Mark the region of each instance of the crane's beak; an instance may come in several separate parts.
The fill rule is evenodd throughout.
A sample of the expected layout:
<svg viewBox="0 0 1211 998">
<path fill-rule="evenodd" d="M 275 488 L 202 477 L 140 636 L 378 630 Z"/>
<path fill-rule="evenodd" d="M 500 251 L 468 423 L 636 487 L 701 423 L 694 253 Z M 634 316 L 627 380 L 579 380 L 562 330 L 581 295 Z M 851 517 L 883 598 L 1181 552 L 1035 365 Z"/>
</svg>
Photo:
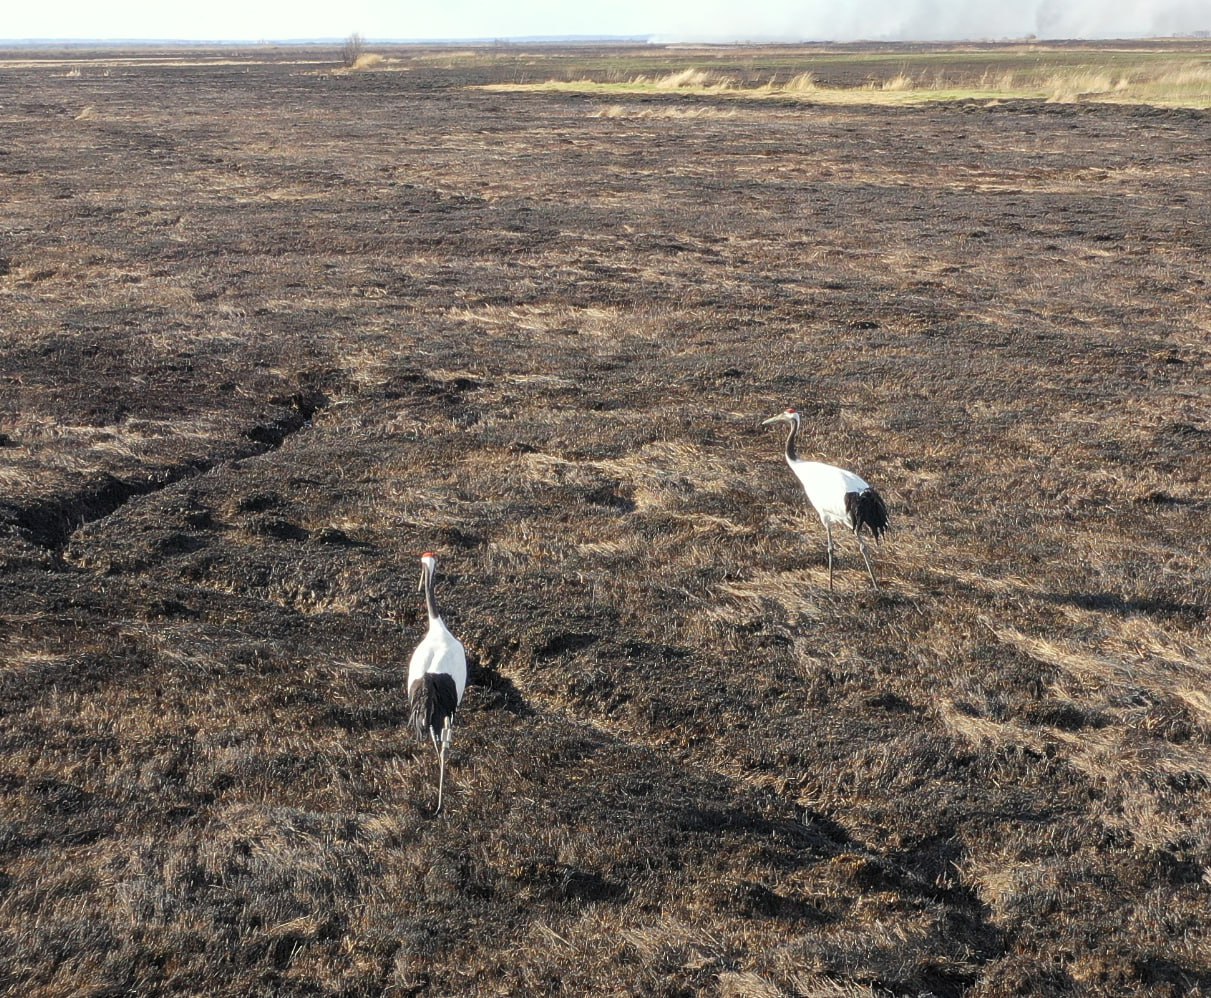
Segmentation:
<svg viewBox="0 0 1211 998">
<path fill-rule="evenodd" d="M 779 414 L 762 421 L 761 425 L 763 426 L 786 421 L 786 417 L 785 414 Z"/>
<path fill-rule="evenodd" d="M 423 567 L 418 584 L 417 591 L 423 591 L 425 586 L 427 570 Z"/>
</svg>

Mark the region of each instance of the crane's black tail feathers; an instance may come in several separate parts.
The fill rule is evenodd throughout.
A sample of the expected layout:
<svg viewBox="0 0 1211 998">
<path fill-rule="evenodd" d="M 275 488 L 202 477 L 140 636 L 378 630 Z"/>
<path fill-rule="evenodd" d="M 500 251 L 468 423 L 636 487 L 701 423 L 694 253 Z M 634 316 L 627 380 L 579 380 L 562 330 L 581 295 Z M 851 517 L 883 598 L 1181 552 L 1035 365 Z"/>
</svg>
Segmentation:
<svg viewBox="0 0 1211 998">
<path fill-rule="evenodd" d="M 441 740 L 443 729 L 448 719 L 452 720 L 458 703 L 457 687 L 452 676 L 439 673 L 429 673 L 414 682 L 409 689 L 411 712 L 411 723 L 419 738 L 431 737 L 436 742 Z"/>
<path fill-rule="evenodd" d="M 877 491 L 870 487 L 861 492 L 850 492 L 845 495 L 845 505 L 854 533 L 858 534 L 863 526 L 868 527 L 877 542 L 887 528 L 889 520 L 886 504 Z"/>
</svg>

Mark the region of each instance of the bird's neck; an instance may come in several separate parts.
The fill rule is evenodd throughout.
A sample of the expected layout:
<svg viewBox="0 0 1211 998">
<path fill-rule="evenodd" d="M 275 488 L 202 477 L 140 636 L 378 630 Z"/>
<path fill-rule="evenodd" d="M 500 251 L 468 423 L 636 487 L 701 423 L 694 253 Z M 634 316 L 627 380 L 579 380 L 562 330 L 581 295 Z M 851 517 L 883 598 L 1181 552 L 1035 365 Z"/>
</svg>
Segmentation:
<svg viewBox="0 0 1211 998">
<path fill-rule="evenodd" d="M 426 606 L 431 628 L 435 622 L 440 624 L 441 619 L 434 591 L 434 580 L 432 570 L 426 573 L 424 590 L 425 589 Z"/>
<path fill-rule="evenodd" d="M 796 422 L 792 422 L 786 440 L 785 448 L 786 458 L 789 463 L 794 463 L 798 461 L 796 446 L 796 440 L 800 425 Z"/>
</svg>

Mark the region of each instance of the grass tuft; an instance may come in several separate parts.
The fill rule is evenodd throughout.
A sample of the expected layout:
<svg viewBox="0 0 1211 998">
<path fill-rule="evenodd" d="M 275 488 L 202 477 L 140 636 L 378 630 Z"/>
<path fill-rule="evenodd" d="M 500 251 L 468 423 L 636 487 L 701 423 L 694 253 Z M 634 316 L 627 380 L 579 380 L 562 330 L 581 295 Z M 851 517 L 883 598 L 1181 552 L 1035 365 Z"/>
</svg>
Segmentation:
<svg viewBox="0 0 1211 998">
<path fill-rule="evenodd" d="M 910 91 L 918 88 L 912 77 L 904 73 L 899 73 L 893 77 L 883 80 L 879 86 L 881 90 L 894 92 L 899 91 Z"/>
<path fill-rule="evenodd" d="M 657 89 L 670 90 L 687 88 L 702 89 L 718 84 L 711 75 L 701 70 L 690 68 L 671 73 L 652 81 L 652 85 Z"/>
<path fill-rule="evenodd" d="M 375 69 L 382 67 L 385 63 L 385 59 L 381 54 L 375 53 L 361 53 L 356 59 L 349 68 L 354 71 L 363 71 Z"/>
<path fill-rule="evenodd" d="M 816 92 L 819 88 L 816 76 L 813 72 L 802 72 L 795 75 L 785 84 L 780 87 L 781 92 L 791 94 Z M 771 90 L 779 89 L 771 84 Z"/>
</svg>

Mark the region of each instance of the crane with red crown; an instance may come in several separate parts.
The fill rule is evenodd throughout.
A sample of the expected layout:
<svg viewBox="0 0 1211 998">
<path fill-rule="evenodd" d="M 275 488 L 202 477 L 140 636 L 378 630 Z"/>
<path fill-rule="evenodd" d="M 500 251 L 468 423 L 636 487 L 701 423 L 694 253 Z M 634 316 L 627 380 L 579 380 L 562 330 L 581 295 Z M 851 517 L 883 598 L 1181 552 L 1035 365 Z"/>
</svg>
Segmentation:
<svg viewBox="0 0 1211 998">
<path fill-rule="evenodd" d="M 424 590 L 429 624 L 427 633 L 411 657 L 407 681 L 412 726 L 421 740 L 428 733 L 439 759 L 439 787 L 436 814 L 441 812 L 446 755 L 451 742 L 455 712 L 462 699 L 467 679 L 466 655 L 463 646 L 445 625 L 438 610 L 435 595 L 436 558 L 432 551 L 421 555 L 422 569 L 419 588 Z"/>
<path fill-rule="evenodd" d="M 785 445 L 785 460 L 802 485 L 809 501 L 826 529 L 830 592 L 833 587 L 833 561 L 834 545 L 831 526 L 838 525 L 852 531 L 856 538 L 873 585 L 877 591 L 879 587 L 861 532 L 866 527 L 877 542 L 888 526 L 889 518 L 886 504 L 878 492 L 855 473 L 832 465 L 798 459 L 796 445 L 802 417 L 794 408 L 788 408 L 784 412 L 763 421 L 762 425 L 785 423 L 790 427 Z"/>
</svg>

